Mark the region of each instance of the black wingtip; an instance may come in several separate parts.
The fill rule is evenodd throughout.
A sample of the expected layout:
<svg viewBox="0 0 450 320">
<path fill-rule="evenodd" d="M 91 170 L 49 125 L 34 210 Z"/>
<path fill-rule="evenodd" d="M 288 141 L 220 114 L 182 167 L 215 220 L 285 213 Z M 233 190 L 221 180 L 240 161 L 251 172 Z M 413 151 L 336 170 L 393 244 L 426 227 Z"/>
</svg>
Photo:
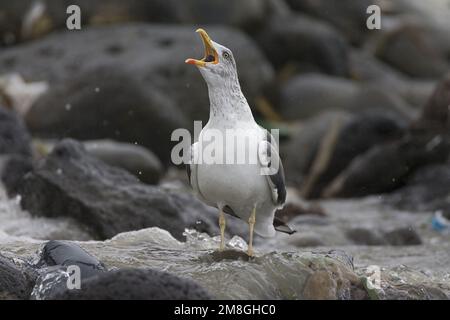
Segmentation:
<svg viewBox="0 0 450 320">
<path fill-rule="evenodd" d="M 294 230 L 291 228 L 281 220 L 275 216 L 273 224 L 276 231 L 277 231 L 291 235 L 297 232 L 298 231 Z"/>
</svg>

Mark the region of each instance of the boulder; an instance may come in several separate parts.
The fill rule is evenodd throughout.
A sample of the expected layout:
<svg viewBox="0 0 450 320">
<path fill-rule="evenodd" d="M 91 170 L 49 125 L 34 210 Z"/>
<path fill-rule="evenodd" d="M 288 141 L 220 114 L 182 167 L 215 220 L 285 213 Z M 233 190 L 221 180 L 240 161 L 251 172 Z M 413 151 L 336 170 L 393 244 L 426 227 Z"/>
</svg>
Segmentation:
<svg viewBox="0 0 450 320">
<path fill-rule="evenodd" d="M 377 57 L 406 74 L 413 77 L 422 78 L 434 78 L 443 76 L 450 69 L 450 65 L 446 60 L 445 54 L 439 48 L 432 40 L 423 29 L 413 24 L 405 23 L 382 34 L 376 45 L 375 53 Z"/>
<path fill-rule="evenodd" d="M 450 214 L 450 208 L 449 185 L 450 177 L 450 162 L 442 164 L 429 165 L 419 169 L 406 181 L 406 185 L 402 188 L 387 197 L 386 201 L 391 204 L 401 209 L 411 211 L 437 211 L 441 210 L 444 214 Z"/>
<path fill-rule="evenodd" d="M 334 197 L 355 197 L 387 192 L 391 191 L 405 185 L 407 179 L 414 171 L 423 166 L 434 163 L 444 163 L 450 154 L 450 138 L 445 135 L 422 135 L 418 136 L 410 135 L 406 135 L 405 137 L 397 141 L 391 143 L 378 145 L 372 148 L 365 153 L 354 159 L 346 169 L 337 176 L 323 192 L 323 196 Z"/>
<path fill-rule="evenodd" d="M 137 88 L 147 88 L 148 94 L 163 96 L 179 108 L 179 112 L 190 120 L 206 120 L 209 115 L 209 101 L 205 83 L 197 69 L 184 63 L 186 58 L 203 56 L 203 50 L 200 38 L 195 32 L 196 26 L 181 26 L 157 24 L 137 24 L 130 24 L 86 28 L 79 32 L 56 32 L 40 40 L 4 50 L 0 54 L 0 68 L 5 72 L 17 72 L 30 81 L 48 81 L 51 87 L 56 84 L 66 86 L 88 72 L 93 72 L 101 67 L 111 70 L 120 69 L 140 84 Z M 223 26 L 212 26 L 206 28 L 212 39 L 230 48 L 234 53 L 243 90 L 251 105 L 264 88 L 273 78 L 273 69 L 251 39 L 239 31 Z M 85 88 L 84 94 L 90 95 L 98 87 L 100 96 L 105 83 L 97 83 L 87 82 L 94 86 Z M 69 101 L 63 97 L 56 99 L 57 105 L 43 108 L 55 108 L 55 114 L 57 108 L 64 110 Z M 156 118 L 161 114 L 166 114 L 163 104 L 153 110 Z M 104 99 L 97 102 L 105 109 L 111 101 L 103 95 Z M 44 128 L 44 118 L 35 125 Z M 46 132 L 53 133 L 55 128 L 49 127 Z M 127 83 L 122 83 L 122 87 L 128 87 Z M 100 123 L 104 119 L 95 119 Z M 131 115 L 124 114 L 125 119 Z"/>
<path fill-rule="evenodd" d="M 31 140 L 30 136 L 23 122 L 15 113 L 4 108 L 0 105 L 0 155 L 11 154 L 15 154 L 27 157 L 27 156 L 31 156 L 31 150 L 30 146 Z"/>
<path fill-rule="evenodd" d="M 105 266 L 101 262 L 74 243 L 66 241 L 51 240 L 45 244 L 42 250 L 39 262 L 37 263 L 37 267 L 41 268 L 45 266 L 62 266 L 66 267 L 75 265 L 80 268 L 81 276 L 82 280 L 92 277 L 100 273 L 107 271 Z"/>
<path fill-rule="evenodd" d="M 7 258 L 1 255 L 0 256 L 0 300 L 11 299 L 29 299 L 34 283 L 34 276 L 29 272 L 23 270 L 17 266 L 11 261 Z"/>
<path fill-rule="evenodd" d="M 83 143 L 88 153 L 112 166 L 116 166 L 124 169 L 137 177 L 143 182 L 150 184 L 157 184 L 162 174 L 163 169 L 160 160 L 149 150 L 136 144 L 122 143 L 110 140 L 98 140 L 94 141 L 87 141 Z"/>
<path fill-rule="evenodd" d="M 381 145 L 397 139 L 403 135 L 405 131 L 405 124 L 387 115 L 375 113 L 368 113 L 354 116 L 346 123 L 338 123 L 337 125 L 330 127 L 326 135 L 321 142 L 320 148 L 317 153 L 313 164 L 303 186 L 302 193 L 304 197 L 311 198 L 319 197 L 328 184 L 343 171 L 344 171 L 354 158 L 364 153 L 375 145 Z"/>
<path fill-rule="evenodd" d="M 298 15 L 282 15 L 274 17 L 266 24 L 257 37 L 259 44 L 275 67 L 279 69 L 284 67 L 289 66 L 290 72 L 297 70 L 299 71 L 303 70 L 323 72 L 333 75 L 340 76 L 347 76 L 349 72 L 348 69 L 348 47 L 344 38 L 330 26 L 325 23 L 304 15 L 296 14 Z"/>
<path fill-rule="evenodd" d="M 178 239 L 182 239 L 184 229 L 190 227 L 213 234 L 218 233 L 216 209 L 206 206 L 189 194 L 166 191 L 160 188 L 143 184 L 135 177 L 121 169 L 110 166 L 88 154 L 80 143 L 70 140 L 62 140 L 49 155 L 38 163 L 33 171 L 26 174 L 21 184 L 19 191 L 22 197 L 21 205 L 33 215 L 53 217 L 62 216 L 72 217 L 87 228 L 92 234 L 94 238 L 101 239 L 109 238 L 121 232 L 155 226 L 163 228 L 170 232 Z M 239 233 L 234 226 L 243 224 L 231 221 L 227 230 L 231 233 Z"/>
<path fill-rule="evenodd" d="M 71 137 L 84 140 L 99 139 L 112 139 L 142 145 L 154 151 L 162 161 L 168 163 L 171 149 L 170 136 L 173 130 L 188 126 L 188 121 L 171 101 L 154 89 L 150 88 L 135 80 L 134 75 L 119 68 L 101 67 L 55 85 L 45 94 L 38 99 L 26 116 L 26 122 L 33 134 L 42 138 L 54 138 Z"/>
<path fill-rule="evenodd" d="M 355 81 L 342 78 L 311 73 L 313 74 L 302 74 L 289 79 L 280 91 L 279 113 L 286 119 L 304 119 L 323 112 L 333 110 L 359 113 L 371 111 L 386 113 L 396 117 L 411 120 L 412 111 L 408 103 L 406 103 L 402 97 L 388 88 L 375 84 L 361 84 Z"/>
<path fill-rule="evenodd" d="M 192 280 L 179 277 L 169 273 L 150 269 L 123 269 L 98 275 L 82 282 L 80 290 L 67 290 L 51 298 L 53 299 L 62 300 L 205 300 L 213 298 L 206 290 Z"/>
<path fill-rule="evenodd" d="M 450 73 L 448 73 L 436 86 L 424 107 L 420 116 L 414 123 L 412 127 L 415 129 L 422 131 L 433 131 L 450 132 Z"/>
<path fill-rule="evenodd" d="M 368 15 L 366 12 L 368 7 L 373 4 L 373 1 L 367 0 L 358 1 L 346 0 L 337 2 L 322 0 L 315 1 L 307 0 L 287 0 L 288 4 L 296 11 L 306 13 L 326 21 L 331 24 L 339 30 L 353 43 L 360 43 L 365 36 L 367 31 L 366 23 Z"/>
</svg>

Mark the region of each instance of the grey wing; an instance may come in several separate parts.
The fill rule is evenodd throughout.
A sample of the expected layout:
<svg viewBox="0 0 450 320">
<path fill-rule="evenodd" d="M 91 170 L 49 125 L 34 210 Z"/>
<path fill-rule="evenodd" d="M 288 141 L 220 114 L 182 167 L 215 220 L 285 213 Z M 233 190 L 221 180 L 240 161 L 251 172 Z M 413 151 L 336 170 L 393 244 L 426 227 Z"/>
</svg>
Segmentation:
<svg viewBox="0 0 450 320">
<path fill-rule="evenodd" d="M 262 168 L 265 172 L 268 183 L 272 191 L 272 199 L 275 204 L 280 206 L 284 204 L 286 200 L 286 188 L 283 164 L 277 150 L 277 145 L 271 135 L 267 132 L 266 139 L 260 142 L 258 148 L 260 164 Z"/>
<path fill-rule="evenodd" d="M 209 202 L 203 195 L 200 190 L 198 182 L 198 164 L 195 160 L 197 156 L 198 148 L 198 142 L 197 142 L 193 144 L 192 143 L 190 150 L 189 149 L 190 155 L 189 157 L 190 161 L 186 166 L 186 169 L 189 181 L 190 184 L 193 189 L 194 193 L 198 198 L 204 202 L 209 205 L 214 206 L 214 204 Z"/>
</svg>

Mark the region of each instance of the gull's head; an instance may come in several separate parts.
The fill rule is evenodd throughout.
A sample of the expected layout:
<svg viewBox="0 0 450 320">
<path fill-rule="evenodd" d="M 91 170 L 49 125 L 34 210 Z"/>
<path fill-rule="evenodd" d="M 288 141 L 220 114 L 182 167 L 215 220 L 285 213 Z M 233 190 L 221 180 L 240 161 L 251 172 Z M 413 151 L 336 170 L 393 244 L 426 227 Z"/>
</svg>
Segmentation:
<svg viewBox="0 0 450 320">
<path fill-rule="evenodd" d="M 237 75 L 236 64 L 231 50 L 211 40 L 205 30 L 201 29 L 197 29 L 196 32 L 200 34 L 204 47 L 204 57 L 199 60 L 190 58 L 186 59 L 185 63 L 195 65 L 198 67 L 203 77 L 209 86 L 225 86 L 228 84 L 235 84 L 237 81 Z"/>
</svg>

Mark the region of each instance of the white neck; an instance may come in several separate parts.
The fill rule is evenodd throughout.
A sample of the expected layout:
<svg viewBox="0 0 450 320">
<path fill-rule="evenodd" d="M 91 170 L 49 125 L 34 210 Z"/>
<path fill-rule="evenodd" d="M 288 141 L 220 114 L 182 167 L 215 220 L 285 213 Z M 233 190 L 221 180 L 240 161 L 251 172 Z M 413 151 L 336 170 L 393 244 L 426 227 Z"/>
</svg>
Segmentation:
<svg viewBox="0 0 450 320">
<path fill-rule="evenodd" d="M 208 85 L 208 90 L 210 102 L 210 123 L 225 122 L 236 122 L 240 121 L 249 122 L 255 122 L 250 108 L 242 92 L 238 82 L 237 84 L 227 83 L 226 85 L 218 86 Z"/>
</svg>

